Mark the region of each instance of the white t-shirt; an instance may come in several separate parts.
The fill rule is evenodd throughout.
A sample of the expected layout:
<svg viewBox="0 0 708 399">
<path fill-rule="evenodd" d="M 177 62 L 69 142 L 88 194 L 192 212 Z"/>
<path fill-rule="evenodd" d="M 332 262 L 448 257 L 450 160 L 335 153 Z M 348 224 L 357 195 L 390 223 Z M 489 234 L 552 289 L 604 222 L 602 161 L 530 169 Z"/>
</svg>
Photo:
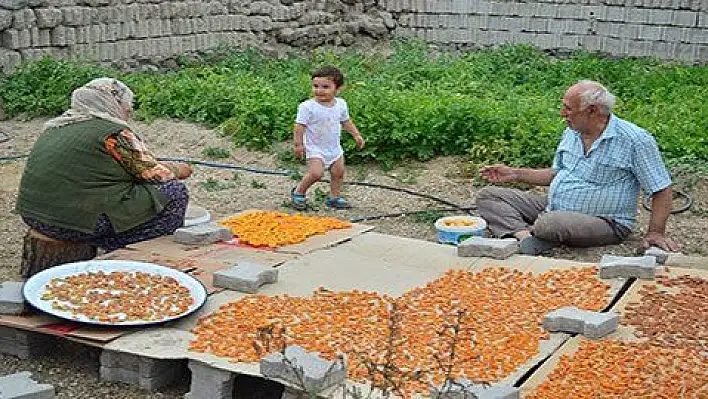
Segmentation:
<svg viewBox="0 0 708 399">
<path fill-rule="evenodd" d="M 306 158 L 319 158 L 323 160 L 325 166 L 329 166 L 343 155 L 343 150 L 340 143 L 341 131 L 341 124 L 349 119 L 348 108 L 346 103 L 343 99 L 336 97 L 332 106 L 325 106 L 312 99 L 308 99 L 299 105 L 295 123 L 305 125 L 304 143 Z"/>
</svg>

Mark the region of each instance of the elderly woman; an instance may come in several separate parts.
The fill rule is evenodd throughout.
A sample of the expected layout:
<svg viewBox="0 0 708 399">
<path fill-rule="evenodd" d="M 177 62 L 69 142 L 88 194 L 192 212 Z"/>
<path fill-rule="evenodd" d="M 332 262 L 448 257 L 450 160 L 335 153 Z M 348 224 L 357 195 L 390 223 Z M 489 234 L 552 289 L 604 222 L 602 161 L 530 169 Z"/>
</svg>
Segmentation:
<svg viewBox="0 0 708 399">
<path fill-rule="evenodd" d="M 71 108 L 61 116 L 48 121 L 30 153 L 20 185 L 16 208 L 26 224 L 46 236 L 63 241 L 79 241 L 111 251 L 132 243 L 171 233 L 183 225 L 188 198 L 187 189 L 180 180 L 189 177 L 192 171 L 189 165 L 182 163 L 159 163 L 127 123 L 132 112 L 133 94 L 125 84 L 112 78 L 99 78 L 74 91 L 71 98 Z"/>
</svg>

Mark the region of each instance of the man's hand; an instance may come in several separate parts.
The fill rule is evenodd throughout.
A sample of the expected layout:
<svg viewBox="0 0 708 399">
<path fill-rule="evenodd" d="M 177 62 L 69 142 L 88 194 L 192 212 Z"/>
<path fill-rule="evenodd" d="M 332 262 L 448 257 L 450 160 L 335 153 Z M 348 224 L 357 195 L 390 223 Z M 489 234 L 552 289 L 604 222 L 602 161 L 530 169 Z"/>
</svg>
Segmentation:
<svg viewBox="0 0 708 399">
<path fill-rule="evenodd" d="M 503 183 L 512 182 L 518 180 L 519 175 L 516 169 L 509 167 L 505 165 L 494 165 L 492 166 L 486 166 L 480 169 L 479 173 L 482 178 L 492 183 Z"/>
<path fill-rule="evenodd" d="M 666 251 L 673 252 L 678 252 L 681 250 L 681 246 L 672 241 L 671 239 L 666 237 L 662 234 L 657 232 L 648 232 L 644 238 L 642 242 L 642 248 L 645 250 L 652 246 L 658 247 Z"/>
<path fill-rule="evenodd" d="M 296 158 L 301 159 L 303 159 L 305 156 L 305 152 L 304 147 L 302 143 L 295 143 L 294 150 Z"/>
</svg>

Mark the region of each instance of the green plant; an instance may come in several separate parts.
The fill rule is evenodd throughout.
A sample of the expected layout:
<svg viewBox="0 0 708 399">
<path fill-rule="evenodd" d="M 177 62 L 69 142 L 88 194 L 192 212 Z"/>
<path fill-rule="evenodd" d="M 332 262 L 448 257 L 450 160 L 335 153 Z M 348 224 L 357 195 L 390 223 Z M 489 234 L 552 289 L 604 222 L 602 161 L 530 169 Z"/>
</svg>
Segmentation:
<svg viewBox="0 0 708 399">
<path fill-rule="evenodd" d="M 417 223 L 424 224 L 431 224 L 436 222 L 439 218 L 443 217 L 443 213 L 439 211 L 421 211 L 423 212 L 416 213 L 411 216 L 412 220 Z"/>
<path fill-rule="evenodd" d="M 250 185 L 252 188 L 259 189 L 264 189 L 267 187 L 265 183 L 262 182 L 255 179 L 252 179 Z"/>
<path fill-rule="evenodd" d="M 200 182 L 200 187 L 209 192 L 219 191 L 233 188 L 235 185 L 231 182 L 222 182 L 216 179 L 208 178 L 207 180 Z"/>
<path fill-rule="evenodd" d="M 202 156 L 209 158 L 218 159 L 229 158 L 231 155 L 230 151 L 226 149 L 215 147 L 206 147 L 201 152 Z"/>
<path fill-rule="evenodd" d="M 135 90 L 136 117 L 148 121 L 161 117 L 170 117 L 217 127 L 221 133 L 232 138 L 235 144 L 258 149 L 267 149 L 291 139 L 293 120 L 299 103 L 311 95 L 310 71 L 326 62 L 340 66 L 347 77 L 341 95 L 349 104 L 350 115 L 366 139 L 366 146 L 359 151 L 349 134 L 343 134 L 342 143 L 349 164 L 373 162 L 388 170 L 409 160 L 428 160 L 439 155 L 464 155 L 476 166 L 498 162 L 527 167 L 545 167 L 550 165 L 564 125 L 558 114 L 559 101 L 566 87 L 580 79 L 593 79 L 603 82 L 618 98 L 616 114 L 637 124 L 654 135 L 667 161 L 684 159 L 694 165 L 708 165 L 708 137 L 705 133 L 708 108 L 704 106 L 704 94 L 708 88 L 708 65 L 691 66 L 651 59 L 612 59 L 581 52 L 559 60 L 529 45 L 502 46 L 494 49 L 453 54 L 431 54 L 423 42 L 403 41 L 392 43 L 393 52 L 387 57 L 352 52 L 340 54 L 325 50 L 316 50 L 311 58 L 269 59 L 253 49 L 237 52 L 222 48 L 196 59 L 183 59 L 181 70 L 168 74 L 123 74 L 77 62 L 47 59 L 24 65 L 17 73 L 0 79 L 0 92 L 9 117 L 23 113 L 29 116 L 55 115 L 66 109 L 70 91 L 97 76 L 118 76 Z M 277 155 L 284 167 L 293 161 L 290 151 Z"/>
</svg>

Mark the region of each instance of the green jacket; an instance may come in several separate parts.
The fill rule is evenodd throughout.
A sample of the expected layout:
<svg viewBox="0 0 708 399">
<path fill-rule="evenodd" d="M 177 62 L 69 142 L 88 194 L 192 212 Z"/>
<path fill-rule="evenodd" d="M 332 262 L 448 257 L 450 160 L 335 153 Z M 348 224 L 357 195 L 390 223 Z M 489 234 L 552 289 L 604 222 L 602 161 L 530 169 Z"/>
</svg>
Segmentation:
<svg viewBox="0 0 708 399">
<path fill-rule="evenodd" d="M 103 213 L 108 216 L 115 231 L 120 233 L 146 222 L 157 215 L 169 200 L 154 184 L 138 180 L 124 169 L 105 149 L 105 139 L 122 131 L 125 127 L 110 121 L 94 117 L 87 121 L 49 129 L 42 133 L 36 142 L 30 154 L 21 180 L 16 208 L 20 215 L 31 218 L 48 225 L 93 234 L 98 220 Z"/>
</svg>

